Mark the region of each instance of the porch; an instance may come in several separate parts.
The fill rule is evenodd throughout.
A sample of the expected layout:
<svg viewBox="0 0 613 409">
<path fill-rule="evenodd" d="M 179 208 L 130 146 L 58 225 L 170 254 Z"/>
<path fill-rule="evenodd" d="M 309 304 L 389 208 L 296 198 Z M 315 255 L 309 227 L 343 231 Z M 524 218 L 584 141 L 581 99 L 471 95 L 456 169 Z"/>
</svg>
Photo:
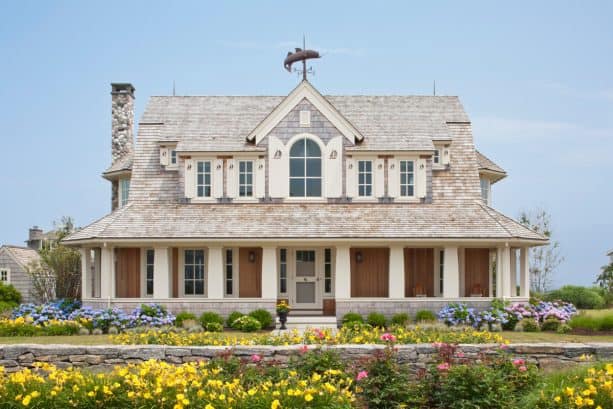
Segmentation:
<svg viewBox="0 0 613 409">
<path fill-rule="evenodd" d="M 389 242 L 385 243 L 311 243 L 305 242 L 247 243 L 242 247 L 235 244 L 202 242 L 185 245 L 169 243 L 163 246 L 156 243 L 151 246 L 119 243 L 81 249 L 83 266 L 82 291 L 84 304 L 100 307 L 111 305 L 126 308 L 133 308 L 145 302 L 164 303 L 172 312 L 214 310 L 225 316 L 234 311 L 248 312 L 261 307 L 273 312 L 277 300 L 287 300 L 292 308 L 292 315 L 320 315 L 340 317 L 350 311 L 364 314 L 374 311 L 390 316 L 397 312 L 414 312 L 420 309 L 438 310 L 450 302 L 461 301 L 476 307 L 486 307 L 494 296 L 522 301 L 529 298 L 528 245 L 490 242 L 442 243 Z"/>
</svg>

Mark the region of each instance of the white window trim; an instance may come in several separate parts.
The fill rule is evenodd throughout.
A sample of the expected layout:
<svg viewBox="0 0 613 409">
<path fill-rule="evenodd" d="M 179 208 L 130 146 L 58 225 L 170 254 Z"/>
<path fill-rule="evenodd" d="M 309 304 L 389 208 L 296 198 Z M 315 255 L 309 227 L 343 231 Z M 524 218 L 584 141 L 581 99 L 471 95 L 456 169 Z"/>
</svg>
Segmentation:
<svg viewBox="0 0 613 409">
<path fill-rule="evenodd" d="M 256 175 L 257 157 L 236 157 L 236 164 L 237 168 L 235 174 L 237 175 L 234 182 L 236 187 L 236 198 L 233 200 L 240 201 L 246 201 L 248 202 L 257 201 L 256 194 Z M 240 196 L 240 162 L 252 162 L 252 196 Z M 228 183 L 232 183 L 229 180 Z"/>
<path fill-rule="evenodd" d="M 180 298 L 208 298 L 208 271 L 207 267 L 209 254 L 206 248 L 184 247 L 180 249 L 179 253 L 179 257 L 178 286 L 179 284 L 178 293 Z M 204 294 L 185 294 L 185 252 L 189 250 L 202 250 L 204 253 L 204 275 L 203 273 L 204 281 Z"/>
<path fill-rule="evenodd" d="M 179 166 L 179 156 L 177 151 L 176 150 L 176 146 L 169 146 L 168 149 L 168 156 L 169 154 L 168 163 L 169 163 L 166 167 L 167 170 L 178 170 Z M 175 152 L 175 157 L 176 161 L 173 165 L 172 160 L 172 152 Z"/>
<path fill-rule="evenodd" d="M 155 252 L 153 248 L 141 248 L 141 277 L 140 281 L 141 285 L 141 297 L 146 298 L 153 298 L 153 293 L 148 295 L 146 292 L 147 290 L 146 286 L 147 282 L 147 251 L 154 251 L 154 279 L 153 277 L 154 283 L 154 292 L 155 290 Z"/>
<path fill-rule="evenodd" d="M 240 249 L 231 247 L 222 247 L 223 267 L 223 290 L 224 298 L 233 299 L 238 298 L 238 293 L 239 287 L 238 283 L 239 277 L 239 253 Z M 226 290 L 227 278 L 227 272 L 226 251 L 231 249 L 232 253 L 232 294 L 227 294 Z"/>
<path fill-rule="evenodd" d="M 336 256 L 334 247 L 324 247 L 322 250 L 323 265 L 322 276 L 322 295 L 323 299 L 335 298 L 335 267 L 336 261 L 335 256 Z M 325 250 L 330 248 L 330 253 L 331 261 L 330 259 L 331 269 L 331 291 L 328 293 L 326 293 L 325 288 L 325 263 L 326 265 L 325 258 Z"/>
<path fill-rule="evenodd" d="M 288 171 L 287 176 L 288 178 L 286 182 L 288 187 L 286 200 L 295 201 L 327 201 L 327 181 L 326 177 L 327 171 L 327 161 L 325 156 L 326 152 L 326 146 L 318 136 L 308 133 L 299 133 L 290 139 L 286 144 L 287 150 L 287 155 L 285 155 L 285 159 L 287 161 Z M 306 139 L 310 139 L 316 143 L 320 149 L 321 157 L 321 196 L 291 196 L 290 182 L 291 178 L 290 161 L 290 153 L 291 149 L 296 142 L 301 139 Z M 341 184 L 341 181 L 337 182 Z"/>
<path fill-rule="evenodd" d="M 214 179 L 214 174 L 215 158 L 211 157 L 193 157 L 193 164 L 194 168 L 193 175 L 194 178 L 193 183 L 194 188 L 192 202 L 196 203 L 201 202 L 199 203 L 215 202 L 216 200 L 213 193 L 215 180 Z M 198 196 L 198 162 L 210 162 L 210 196 Z"/>
<path fill-rule="evenodd" d="M 277 251 L 277 268 L 278 274 L 277 278 L 278 282 L 278 298 L 289 298 L 289 268 L 290 248 L 286 247 L 279 247 Z M 286 268 L 285 272 L 286 290 L 285 292 L 281 292 L 281 259 L 280 254 L 281 256 L 281 250 L 285 250 L 285 264 Z"/>
<path fill-rule="evenodd" d="M 123 207 L 129 203 L 129 193 L 130 187 L 129 185 L 128 187 L 128 191 L 125 203 L 123 201 L 124 186 L 124 182 L 127 181 L 130 186 L 131 184 L 131 179 L 129 178 L 122 178 L 118 180 L 118 208 L 122 208 Z"/>
<path fill-rule="evenodd" d="M 367 201 L 375 199 L 374 193 L 375 189 L 374 183 L 375 175 L 375 160 L 368 158 L 356 158 L 356 167 L 357 165 L 356 174 L 357 178 L 356 179 L 357 186 L 356 193 L 357 191 L 356 199 Z M 370 185 L 371 191 L 371 195 L 360 195 L 360 181 L 359 183 L 360 177 L 360 162 L 370 162 L 371 170 L 370 169 L 371 181 Z M 363 186 L 369 186 L 364 184 Z"/>
<path fill-rule="evenodd" d="M 9 284 L 11 283 L 11 269 L 9 268 L 0 268 L 0 276 L 1 278 L 1 274 L 5 272 L 7 277 L 6 281 L 0 281 L 4 283 Z"/>
<path fill-rule="evenodd" d="M 417 201 L 419 200 L 416 195 L 417 189 L 417 168 L 417 159 L 412 157 L 401 157 L 397 159 L 398 173 L 398 194 L 397 201 Z M 413 168 L 412 172 L 413 178 L 413 194 L 402 196 L 402 176 L 401 163 L 402 161 L 413 162 Z"/>
</svg>

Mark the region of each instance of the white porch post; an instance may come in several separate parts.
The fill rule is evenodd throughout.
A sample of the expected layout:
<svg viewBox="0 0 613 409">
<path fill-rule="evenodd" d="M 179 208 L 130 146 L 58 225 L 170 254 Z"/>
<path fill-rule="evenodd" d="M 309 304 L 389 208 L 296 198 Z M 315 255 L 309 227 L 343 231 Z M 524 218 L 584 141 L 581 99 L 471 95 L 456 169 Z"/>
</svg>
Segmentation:
<svg viewBox="0 0 613 409">
<path fill-rule="evenodd" d="M 522 247 L 520 251 L 520 297 L 529 297 L 530 291 L 530 284 L 529 261 L 529 247 Z"/>
<path fill-rule="evenodd" d="M 515 297 L 517 294 L 517 248 L 511 248 L 510 251 L 510 296 Z"/>
<path fill-rule="evenodd" d="M 223 284 L 224 280 L 223 267 L 223 256 L 222 247 L 208 247 L 208 252 L 207 275 L 208 279 L 207 298 L 212 299 L 223 299 Z"/>
<path fill-rule="evenodd" d="M 446 298 L 456 298 L 460 296 L 460 287 L 459 266 L 458 247 L 445 247 L 444 252 L 444 263 L 443 296 Z"/>
<path fill-rule="evenodd" d="M 389 290 L 388 292 L 389 298 L 404 298 L 405 294 L 404 269 L 404 248 L 400 245 L 390 246 L 389 275 Z"/>
<path fill-rule="evenodd" d="M 350 250 L 349 246 L 340 245 L 336 247 L 335 283 L 335 295 L 336 299 L 347 299 L 351 298 L 351 279 Z"/>
<path fill-rule="evenodd" d="M 275 246 L 264 246 L 262 253 L 262 298 L 267 299 L 277 299 L 278 289 L 277 290 L 278 282 L 276 248 Z"/>
<path fill-rule="evenodd" d="M 170 261 L 169 254 L 169 249 L 166 247 L 154 247 L 154 264 L 153 287 L 153 297 L 156 299 L 164 299 L 170 297 L 170 271 L 169 265 Z"/>
<path fill-rule="evenodd" d="M 114 297 L 114 273 L 115 275 L 114 261 L 113 248 L 109 246 L 101 247 L 101 269 L 100 278 L 101 298 L 109 300 Z"/>
<path fill-rule="evenodd" d="M 508 247 L 498 248 L 497 259 L 497 297 L 510 297 L 510 277 L 511 273 L 510 268 L 510 248 Z"/>
<path fill-rule="evenodd" d="M 92 294 L 91 293 L 91 256 L 91 249 L 87 248 L 80 248 L 81 262 L 81 271 L 82 276 L 81 283 L 81 298 L 90 298 Z"/>
</svg>

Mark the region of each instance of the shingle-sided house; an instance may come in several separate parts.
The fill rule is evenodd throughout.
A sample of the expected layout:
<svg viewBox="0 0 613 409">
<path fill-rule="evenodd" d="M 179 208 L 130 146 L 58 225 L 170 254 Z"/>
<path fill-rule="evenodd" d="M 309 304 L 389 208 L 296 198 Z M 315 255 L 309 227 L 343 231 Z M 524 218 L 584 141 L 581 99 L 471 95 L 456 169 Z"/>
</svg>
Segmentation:
<svg viewBox="0 0 613 409">
<path fill-rule="evenodd" d="M 26 247 L 7 245 L 0 246 L 0 282 L 7 284 L 11 284 L 21 293 L 23 302 L 31 302 L 35 301 L 31 293 L 32 287 L 32 280 L 27 270 L 29 266 L 40 261 L 40 256 L 36 250 Z"/>
<path fill-rule="evenodd" d="M 505 171 L 474 149 L 470 120 L 457 97 L 437 96 L 324 96 L 306 80 L 285 96 L 152 96 L 139 122 L 136 143 L 132 142 L 134 88 L 129 84 L 112 84 L 112 165 L 103 175 L 112 183 L 112 213 L 69 236 L 65 242 L 82 248 L 84 304 L 130 307 L 146 301 L 162 302 L 174 311 L 188 310 L 249 311 L 260 307 L 273 311 L 278 299 L 288 300 L 295 313 L 340 316 L 349 311 L 390 313 L 437 307 L 459 299 L 476 305 L 488 303 L 493 296 L 526 300 L 529 293 L 528 248 L 546 244 L 546 239 L 490 207 L 491 185 L 506 176 Z"/>
</svg>

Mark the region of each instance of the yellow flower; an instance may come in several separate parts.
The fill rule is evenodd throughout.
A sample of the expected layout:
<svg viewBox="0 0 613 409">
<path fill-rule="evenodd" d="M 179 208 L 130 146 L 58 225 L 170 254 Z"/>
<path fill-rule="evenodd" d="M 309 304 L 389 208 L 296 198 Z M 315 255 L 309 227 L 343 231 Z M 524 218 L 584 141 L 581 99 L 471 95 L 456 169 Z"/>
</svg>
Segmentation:
<svg viewBox="0 0 613 409">
<path fill-rule="evenodd" d="M 309 393 L 308 393 L 304 395 L 304 400 L 308 402 L 312 401 L 313 400 L 313 396 Z"/>
<path fill-rule="evenodd" d="M 271 407 L 271 409 L 277 409 L 281 407 L 280 401 L 277 399 L 276 399 L 272 402 Z"/>
<path fill-rule="evenodd" d="M 554 399 L 554 402 L 559 403 L 561 401 L 561 397 L 560 396 L 556 396 Z"/>
<path fill-rule="evenodd" d="M 28 406 L 31 400 L 31 396 L 30 395 L 26 395 L 23 399 L 22 402 L 23 406 Z"/>
</svg>

